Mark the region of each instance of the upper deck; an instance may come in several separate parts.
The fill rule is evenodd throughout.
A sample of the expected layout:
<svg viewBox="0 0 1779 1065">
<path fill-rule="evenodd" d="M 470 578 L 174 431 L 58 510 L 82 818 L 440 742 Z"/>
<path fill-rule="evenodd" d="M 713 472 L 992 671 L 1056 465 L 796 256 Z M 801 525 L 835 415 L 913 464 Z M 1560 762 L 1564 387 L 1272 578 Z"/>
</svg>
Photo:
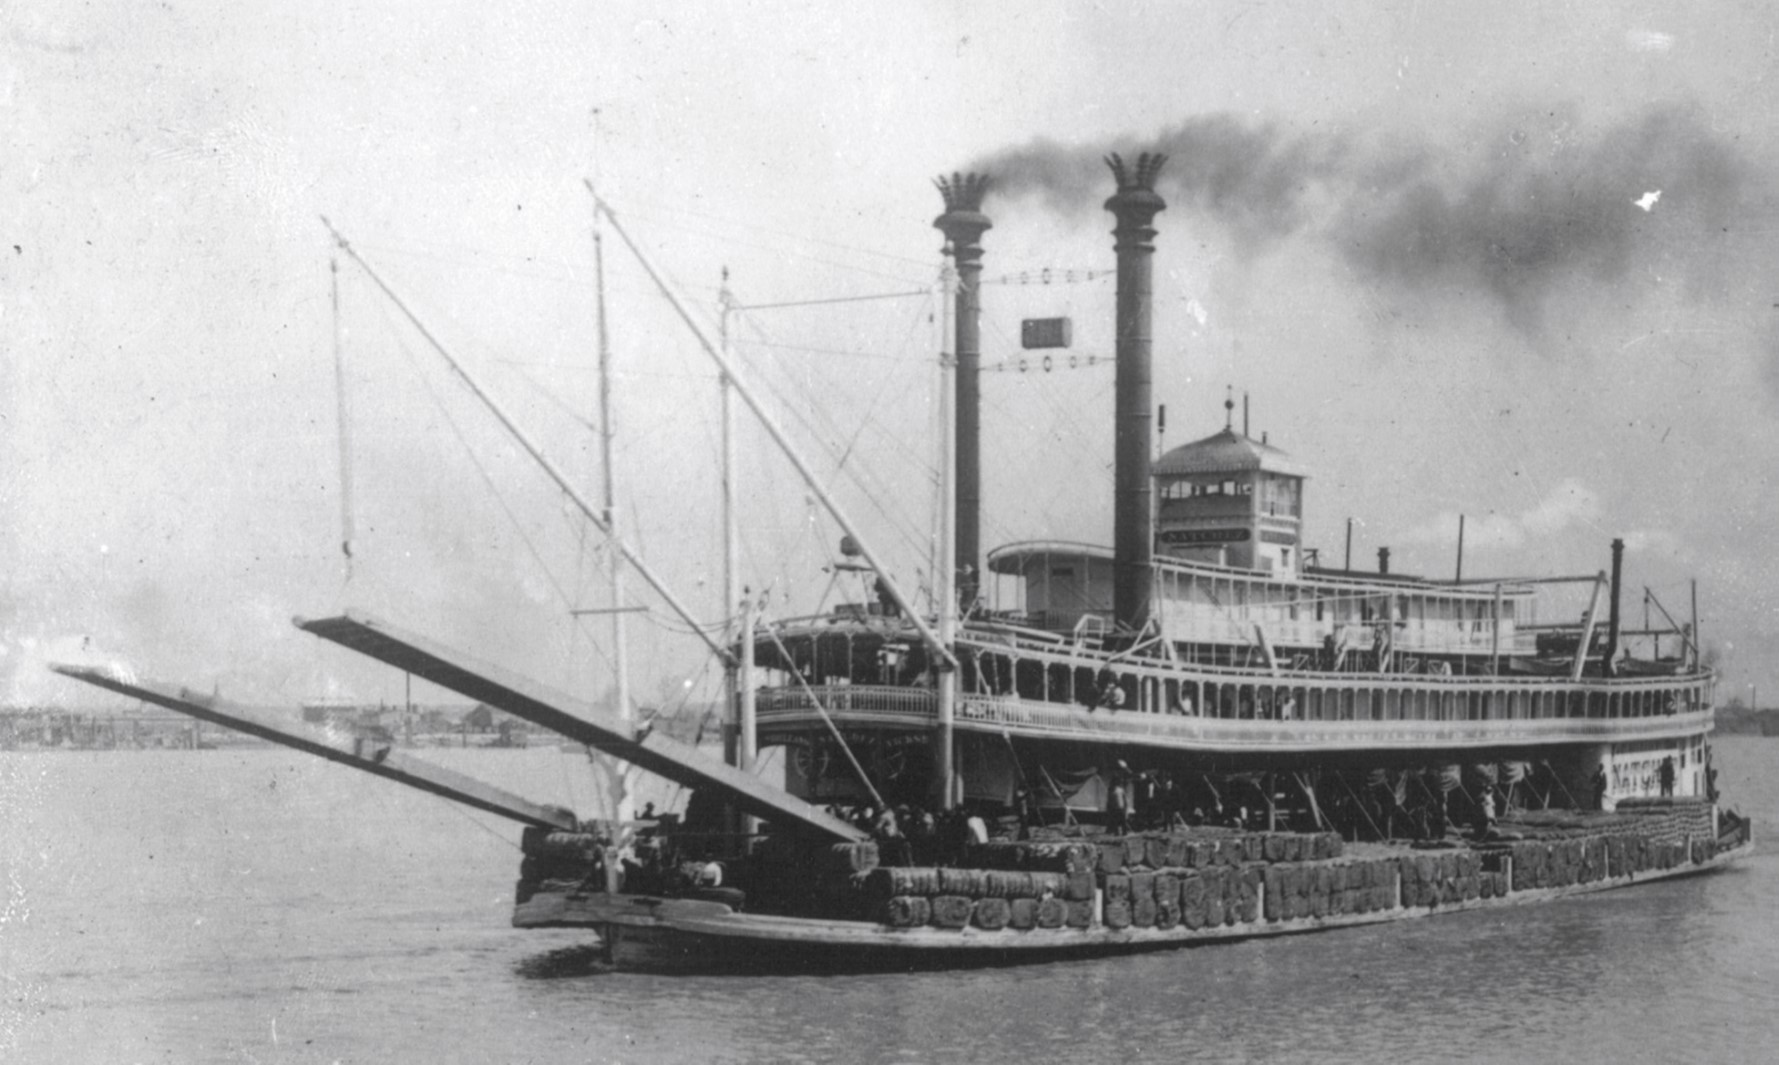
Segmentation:
<svg viewBox="0 0 1779 1065">
<path fill-rule="evenodd" d="M 1666 739 L 1698 734 L 1711 728 L 1714 677 L 1708 670 L 1659 676 L 1592 677 L 1353 672 L 1216 666 L 1120 655 L 1083 642 L 1024 630 L 975 626 L 958 643 L 961 670 L 955 727 L 1034 739 L 1066 739 L 1233 753 L 1440 749 L 1502 749 Z M 937 701 L 928 672 L 903 657 L 908 652 L 882 618 L 856 624 L 826 624 L 801 630 L 783 645 L 798 648 L 796 670 L 810 681 L 761 691 L 757 719 L 764 735 L 824 727 L 823 714 L 842 728 L 928 729 L 937 726 Z"/>
<path fill-rule="evenodd" d="M 1153 602 L 1165 638 L 1186 645 L 1245 647 L 1263 641 L 1278 649 L 1305 651 L 1327 648 L 1366 650 L 1386 644 L 1396 653 L 1451 656 L 1513 656 L 1533 653 L 1532 632 L 1521 627 L 1533 620 L 1534 589 L 1524 582 L 1474 585 L 1443 584 L 1406 576 L 1319 570 L 1258 570 L 1184 559 L 1157 558 Z M 1057 633 L 1071 632 L 1084 623 L 1097 626 L 1111 619 L 1112 551 L 1096 545 L 1058 541 L 1034 541 L 1006 545 L 989 554 L 990 571 L 1020 579 L 1016 613 L 1031 627 Z"/>
</svg>

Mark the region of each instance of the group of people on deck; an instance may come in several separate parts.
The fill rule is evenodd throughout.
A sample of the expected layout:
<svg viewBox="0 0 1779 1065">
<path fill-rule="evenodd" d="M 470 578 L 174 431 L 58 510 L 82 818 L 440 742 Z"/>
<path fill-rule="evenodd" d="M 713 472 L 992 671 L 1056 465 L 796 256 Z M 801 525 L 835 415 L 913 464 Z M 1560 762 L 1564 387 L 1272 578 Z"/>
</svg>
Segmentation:
<svg viewBox="0 0 1779 1065">
<path fill-rule="evenodd" d="M 878 846 L 880 864 L 890 866 L 949 864 L 958 860 L 969 842 L 987 842 L 990 834 L 982 817 L 961 808 L 935 813 L 923 807 L 905 803 L 879 808 L 868 803 L 847 811 L 832 806 L 829 811 L 869 833 Z"/>
</svg>

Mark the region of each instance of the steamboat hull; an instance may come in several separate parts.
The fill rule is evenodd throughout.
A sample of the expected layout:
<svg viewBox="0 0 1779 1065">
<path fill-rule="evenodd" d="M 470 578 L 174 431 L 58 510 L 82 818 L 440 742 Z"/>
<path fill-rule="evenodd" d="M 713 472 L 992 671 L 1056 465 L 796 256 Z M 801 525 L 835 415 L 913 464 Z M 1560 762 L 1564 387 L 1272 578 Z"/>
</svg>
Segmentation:
<svg viewBox="0 0 1779 1065">
<path fill-rule="evenodd" d="M 1017 965 L 1122 955 L 1521 906 L 1713 872 L 1744 858 L 1754 851 L 1751 824 L 1743 819 L 1714 839 L 1661 839 L 1672 832 L 1620 833 L 1610 849 L 1605 835 L 1502 841 L 1478 847 L 1429 849 L 1365 844 L 1336 859 L 1226 867 L 1232 885 L 1243 868 L 1254 873 L 1254 888 L 1244 909 L 1233 887 L 1223 915 L 1188 912 L 1185 922 L 1157 928 L 1157 913 L 1167 908 L 1132 898 L 1170 877 L 1168 869 L 1097 875 L 1086 927 L 983 928 L 973 918 L 962 927 L 897 927 L 878 921 L 749 913 L 715 901 L 557 888 L 526 890 L 512 917 L 515 928 L 584 928 L 598 934 L 606 962 L 616 970 L 659 973 L 813 973 L 928 970 Z M 1347 871 L 1368 869 L 1389 874 L 1362 877 Z M 988 871 L 962 870 L 959 879 Z M 1195 871 L 1175 870 L 1184 881 Z"/>
</svg>

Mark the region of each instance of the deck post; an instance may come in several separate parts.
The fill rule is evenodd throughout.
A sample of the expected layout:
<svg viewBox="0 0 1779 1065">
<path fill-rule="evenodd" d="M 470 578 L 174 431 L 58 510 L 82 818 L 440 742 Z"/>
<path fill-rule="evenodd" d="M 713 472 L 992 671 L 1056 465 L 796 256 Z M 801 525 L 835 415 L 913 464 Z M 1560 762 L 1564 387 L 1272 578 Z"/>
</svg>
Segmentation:
<svg viewBox="0 0 1779 1065">
<path fill-rule="evenodd" d="M 1580 642 L 1577 649 L 1571 676 L 1571 680 L 1578 681 L 1582 678 L 1589 649 L 1595 629 L 1602 591 L 1606 581 L 1606 573 L 1600 572 L 1596 578 L 1589 606 L 1584 621 Z"/>
<path fill-rule="evenodd" d="M 942 290 L 939 377 L 941 457 L 938 463 L 938 530 L 933 571 L 937 639 L 955 661 L 955 645 L 960 594 L 955 582 L 959 560 L 957 519 L 960 503 L 953 484 L 955 471 L 951 458 L 957 446 L 958 426 L 954 411 L 958 404 L 959 356 L 952 346 L 958 339 L 953 320 L 958 310 L 959 281 L 957 272 L 948 261 L 941 273 Z M 933 742 L 933 782 L 940 811 L 954 809 L 954 729 L 957 671 L 951 663 L 935 656 L 931 672 L 936 696 L 936 719 Z"/>
<path fill-rule="evenodd" d="M 1491 636 L 1491 675 L 1499 675 L 1499 662 L 1501 646 L 1501 633 L 1504 593 L 1502 584 L 1496 583 L 1494 590 L 1493 622 Z"/>
<path fill-rule="evenodd" d="M 758 753 L 757 711 L 757 690 L 755 672 L 755 631 L 757 614 L 755 600 L 749 595 L 743 604 L 737 708 L 737 767 L 748 774 L 755 773 Z M 741 833 L 750 839 L 758 829 L 758 818 L 744 814 L 740 821 Z"/>
</svg>

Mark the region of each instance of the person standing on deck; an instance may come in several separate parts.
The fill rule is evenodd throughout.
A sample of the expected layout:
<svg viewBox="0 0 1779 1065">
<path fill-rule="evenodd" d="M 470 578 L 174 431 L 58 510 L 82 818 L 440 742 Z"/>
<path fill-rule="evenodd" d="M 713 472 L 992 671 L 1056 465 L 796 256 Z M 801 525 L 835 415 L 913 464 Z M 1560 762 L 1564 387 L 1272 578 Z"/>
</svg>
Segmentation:
<svg viewBox="0 0 1779 1065">
<path fill-rule="evenodd" d="M 1670 755 L 1662 760 L 1659 771 L 1660 792 L 1663 797 L 1671 797 L 1673 793 L 1675 780 L 1675 769 L 1673 759 Z"/>
<path fill-rule="evenodd" d="M 1127 834 L 1129 827 L 1129 789 L 1122 775 L 1114 775 L 1107 799 L 1107 814 L 1108 830 L 1111 834 L 1121 836 Z"/>
<path fill-rule="evenodd" d="M 1604 811 L 1604 799 L 1607 788 L 1607 779 L 1603 764 L 1597 767 L 1591 781 L 1594 795 L 1594 809 Z"/>
<path fill-rule="evenodd" d="M 1479 816 L 1475 828 L 1476 840 L 1481 841 L 1488 839 L 1496 820 L 1496 804 L 1493 786 L 1485 785 L 1482 790 L 1479 806 Z"/>
</svg>

